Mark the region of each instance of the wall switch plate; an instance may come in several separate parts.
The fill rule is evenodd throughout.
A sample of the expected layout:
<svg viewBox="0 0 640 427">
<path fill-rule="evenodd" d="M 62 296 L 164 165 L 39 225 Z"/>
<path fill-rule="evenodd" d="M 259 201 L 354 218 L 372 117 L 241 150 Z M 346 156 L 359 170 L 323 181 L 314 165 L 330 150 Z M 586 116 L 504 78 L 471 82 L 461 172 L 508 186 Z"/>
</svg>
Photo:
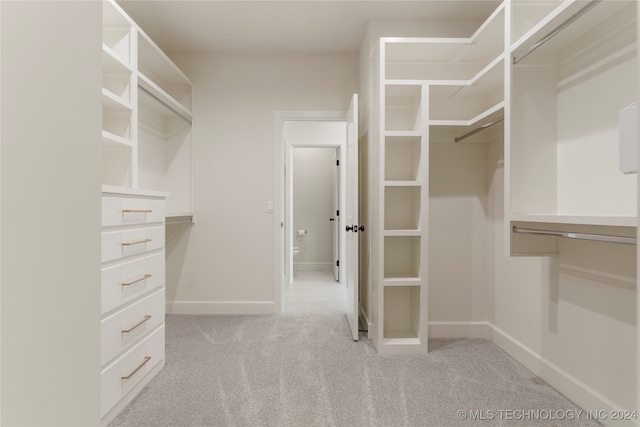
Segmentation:
<svg viewBox="0 0 640 427">
<path fill-rule="evenodd" d="M 621 110 L 619 116 L 619 162 L 621 172 L 627 174 L 637 172 L 638 166 L 638 103 L 633 103 Z"/>
<path fill-rule="evenodd" d="M 273 201 L 267 201 L 267 213 L 272 213 L 274 212 L 274 208 Z"/>
</svg>

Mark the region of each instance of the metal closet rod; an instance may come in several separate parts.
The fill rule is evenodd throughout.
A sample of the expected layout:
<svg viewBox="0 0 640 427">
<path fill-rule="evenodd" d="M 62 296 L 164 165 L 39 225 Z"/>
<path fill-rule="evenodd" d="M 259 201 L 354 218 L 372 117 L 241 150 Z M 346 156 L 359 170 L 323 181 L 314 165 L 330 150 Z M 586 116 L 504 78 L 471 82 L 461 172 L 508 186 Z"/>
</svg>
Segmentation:
<svg viewBox="0 0 640 427">
<path fill-rule="evenodd" d="M 531 53 L 556 35 L 599 3 L 602 0 L 592 0 L 586 5 L 575 13 L 561 24 L 530 47 L 526 51 L 519 55 L 513 57 L 513 65 L 517 64 Z"/>
<path fill-rule="evenodd" d="M 184 120 L 190 125 L 192 125 L 192 120 L 189 118 L 185 116 L 180 112 L 168 104 L 151 92 L 142 86 L 138 85 L 139 89 L 140 89 L 159 102 L 166 108 L 178 115 L 178 116 Z"/>
<path fill-rule="evenodd" d="M 455 138 L 455 143 L 457 143 L 469 137 L 490 127 L 494 125 L 503 121 L 504 117 L 502 116 L 494 121 L 483 125 L 465 134 Z"/>
<path fill-rule="evenodd" d="M 550 230 L 546 230 L 523 228 L 514 225 L 512 228 L 513 233 L 528 234 L 548 236 L 562 237 L 566 238 L 584 240 L 604 242 L 617 243 L 632 245 L 636 245 L 637 239 L 634 237 L 630 237 L 598 234 L 569 232 Z"/>
</svg>

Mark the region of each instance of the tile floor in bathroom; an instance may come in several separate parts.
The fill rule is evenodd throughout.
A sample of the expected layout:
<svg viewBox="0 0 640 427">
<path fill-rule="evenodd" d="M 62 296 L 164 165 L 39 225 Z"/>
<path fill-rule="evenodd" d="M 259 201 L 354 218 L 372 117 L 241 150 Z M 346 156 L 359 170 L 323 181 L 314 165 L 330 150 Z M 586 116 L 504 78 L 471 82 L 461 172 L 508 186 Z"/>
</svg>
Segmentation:
<svg viewBox="0 0 640 427">
<path fill-rule="evenodd" d="M 325 271 L 310 270 L 306 271 L 294 271 L 294 278 L 293 285 L 284 287 L 284 313 L 344 313 L 344 305 L 345 299 L 343 286 L 339 283 L 335 281 L 332 271 Z"/>
</svg>

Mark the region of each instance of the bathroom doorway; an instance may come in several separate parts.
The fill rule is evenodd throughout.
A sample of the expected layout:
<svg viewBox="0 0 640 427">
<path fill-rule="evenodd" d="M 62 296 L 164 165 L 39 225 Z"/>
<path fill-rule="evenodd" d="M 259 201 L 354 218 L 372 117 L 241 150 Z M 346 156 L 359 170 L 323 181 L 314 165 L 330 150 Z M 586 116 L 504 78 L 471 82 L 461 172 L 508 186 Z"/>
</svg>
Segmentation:
<svg viewBox="0 0 640 427">
<path fill-rule="evenodd" d="M 340 263 L 344 233 L 340 233 L 341 222 L 340 209 L 344 201 L 341 189 L 341 176 L 340 159 L 346 138 L 344 121 L 317 121 L 293 121 L 284 123 L 284 135 L 288 149 L 286 154 L 288 167 L 285 172 L 288 189 L 285 189 L 287 203 L 285 223 L 287 245 L 285 268 L 287 278 L 283 291 L 283 312 L 343 313 L 345 309 L 345 296 Z"/>
<path fill-rule="evenodd" d="M 285 312 L 344 312 L 344 292 L 340 282 L 340 209 L 340 198 L 339 147 L 315 147 L 299 146 L 292 149 L 291 162 L 292 185 L 291 192 L 293 235 L 292 282 L 285 290 Z"/>
</svg>

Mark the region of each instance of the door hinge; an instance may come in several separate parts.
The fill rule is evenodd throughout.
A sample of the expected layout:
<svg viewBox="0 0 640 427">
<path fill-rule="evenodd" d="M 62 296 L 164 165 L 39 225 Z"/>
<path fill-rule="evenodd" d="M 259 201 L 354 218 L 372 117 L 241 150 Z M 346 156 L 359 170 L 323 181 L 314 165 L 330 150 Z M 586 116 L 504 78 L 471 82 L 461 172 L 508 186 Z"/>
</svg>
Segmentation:
<svg viewBox="0 0 640 427">
<path fill-rule="evenodd" d="M 339 260 L 336 261 L 336 266 L 339 267 Z"/>
<path fill-rule="evenodd" d="M 340 165 L 339 160 L 336 160 L 336 165 L 339 166 Z"/>
<path fill-rule="evenodd" d="M 339 216 L 339 210 L 336 211 L 336 216 Z"/>
</svg>

